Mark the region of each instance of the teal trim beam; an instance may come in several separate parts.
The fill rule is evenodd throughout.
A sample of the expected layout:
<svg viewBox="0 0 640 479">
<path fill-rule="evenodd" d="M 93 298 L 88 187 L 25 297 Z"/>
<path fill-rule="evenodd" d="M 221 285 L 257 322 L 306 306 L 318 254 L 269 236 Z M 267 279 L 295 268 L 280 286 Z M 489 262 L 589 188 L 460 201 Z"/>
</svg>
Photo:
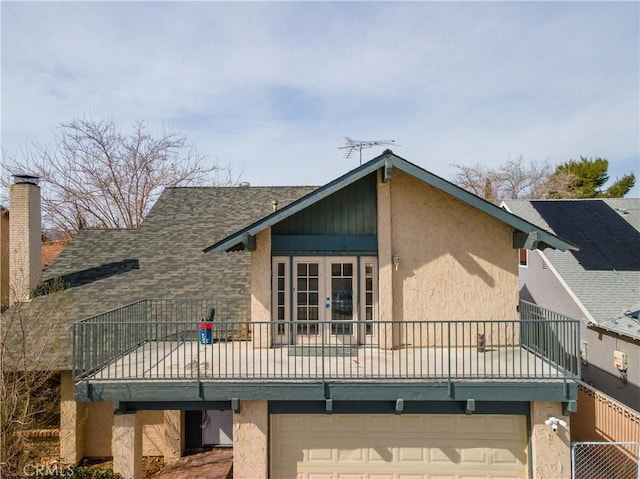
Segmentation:
<svg viewBox="0 0 640 479">
<path fill-rule="evenodd" d="M 300 253 L 311 252 L 360 252 L 364 251 L 373 254 L 377 254 L 378 246 L 376 235 L 361 235 L 357 236 L 339 235 L 272 235 L 272 253 L 276 255 L 282 252 L 296 252 Z"/>
</svg>

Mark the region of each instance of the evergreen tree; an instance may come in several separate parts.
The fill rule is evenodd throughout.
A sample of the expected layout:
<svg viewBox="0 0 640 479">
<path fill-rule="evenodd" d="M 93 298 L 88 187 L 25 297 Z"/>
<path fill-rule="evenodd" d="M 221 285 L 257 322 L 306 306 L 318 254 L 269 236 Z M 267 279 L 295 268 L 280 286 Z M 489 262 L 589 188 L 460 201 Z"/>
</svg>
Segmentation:
<svg viewBox="0 0 640 479">
<path fill-rule="evenodd" d="M 570 174 L 572 181 L 568 188 L 570 194 L 562 196 L 573 198 L 583 199 L 584 198 L 607 198 L 622 197 L 631 190 L 635 184 L 635 175 L 632 173 L 625 175 L 610 186 L 604 190 L 603 187 L 609 179 L 608 172 L 608 160 L 599 157 L 592 159 L 581 156 L 579 160 L 571 160 L 557 166 L 553 176 Z M 558 197 L 559 195 L 552 193 L 548 197 Z"/>
</svg>

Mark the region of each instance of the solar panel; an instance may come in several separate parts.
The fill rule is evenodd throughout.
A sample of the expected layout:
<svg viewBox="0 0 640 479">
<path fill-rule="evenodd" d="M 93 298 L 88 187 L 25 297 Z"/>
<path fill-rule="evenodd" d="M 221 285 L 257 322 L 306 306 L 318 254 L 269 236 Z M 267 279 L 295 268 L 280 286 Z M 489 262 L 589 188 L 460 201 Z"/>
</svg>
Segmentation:
<svg viewBox="0 0 640 479">
<path fill-rule="evenodd" d="M 580 247 L 580 251 L 572 253 L 585 270 L 599 270 L 640 271 L 640 233 L 602 200 L 570 201 L 531 201 L 532 205 L 557 235 L 574 243 Z"/>
</svg>

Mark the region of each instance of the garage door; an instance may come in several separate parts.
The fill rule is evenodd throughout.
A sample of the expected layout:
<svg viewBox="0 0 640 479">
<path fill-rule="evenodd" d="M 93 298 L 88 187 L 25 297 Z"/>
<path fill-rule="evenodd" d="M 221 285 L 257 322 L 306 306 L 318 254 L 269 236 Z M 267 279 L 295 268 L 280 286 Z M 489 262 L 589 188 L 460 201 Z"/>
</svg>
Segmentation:
<svg viewBox="0 0 640 479">
<path fill-rule="evenodd" d="M 271 478 L 334 479 L 499 479 L 528 478 L 526 418 L 522 416 L 490 415 L 308 415 L 271 415 Z"/>
</svg>

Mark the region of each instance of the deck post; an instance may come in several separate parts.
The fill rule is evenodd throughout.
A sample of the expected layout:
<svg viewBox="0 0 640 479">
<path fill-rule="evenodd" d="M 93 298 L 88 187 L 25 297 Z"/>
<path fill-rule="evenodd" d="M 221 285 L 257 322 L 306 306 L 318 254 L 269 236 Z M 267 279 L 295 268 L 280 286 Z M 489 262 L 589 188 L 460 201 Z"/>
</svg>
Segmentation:
<svg viewBox="0 0 640 479">
<path fill-rule="evenodd" d="M 62 371 L 61 376 L 60 426 L 60 456 L 62 461 L 66 464 L 74 464 L 81 460 L 84 455 L 84 423 L 86 419 L 87 407 L 86 403 L 76 402 L 74 398 L 74 390 L 75 386 L 73 377 L 71 371 Z"/>
<path fill-rule="evenodd" d="M 114 416 L 114 422 L 112 434 L 113 470 L 117 473 L 121 474 L 124 479 L 142 479 L 143 475 L 142 462 L 142 423 L 141 412 L 120 413 L 116 412 Z"/>
<path fill-rule="evenodd" d="M 393 259 L 394 252 L 392 243 L 391 224 L 391 182 L 384 183 L 379 173 L 377 187 L 377 194 L 378 210 L 377 214 L 378 256 L 379 265 L 378 270 L 378 296 L 379 318 L 383 322 L 378 329 L 378 341 L 382 349 L 393 349 L 398 347 L 400 342 L 398 325 L 390 324 L 394 320 L 393 299 L 393 278 L 394 274 Z"/>
<path fill-rule="evenodd" d="M 185 415 L 184 411 L 178 410 L 164 410 L 164 458 L 165 464 L 170 464 L 175 462 L 183 455 L 185 448 Z"/>
<path fill-rule="evenodd" d="M 533 479 L 569 479 L 571 475 L 570 438 L 570 417 L 562 415 L 562 402 L 551 402 L 537 401 L 531 403 L 531 442 Z M 557 426 L 557 432 L 551 426 L 544 423 L 551 417 L 561 419 L 567 423 L 567 427 Z"/>
<path fill-rule="evenodd" d="M 255 401 L 243 400 L 240 412 L 233 414 L 233 474 L 235 479 L 251 479 L 268 477 L 268 448 L 269 426 L 268 401 Z"/>
<path fill-rule="evenodd" d="M 259 233 L 257 237 L 257 246 L 256 250 L 251 252 L 251 322 L 262 322 L 263 324 L 257 324 L 253 326 L 252 342 L 253 348 L 260 349 L 269 348 L 271 345 L 271 341 L 268 324 L 271 320 L 271 228 Z"/>
</svg>

